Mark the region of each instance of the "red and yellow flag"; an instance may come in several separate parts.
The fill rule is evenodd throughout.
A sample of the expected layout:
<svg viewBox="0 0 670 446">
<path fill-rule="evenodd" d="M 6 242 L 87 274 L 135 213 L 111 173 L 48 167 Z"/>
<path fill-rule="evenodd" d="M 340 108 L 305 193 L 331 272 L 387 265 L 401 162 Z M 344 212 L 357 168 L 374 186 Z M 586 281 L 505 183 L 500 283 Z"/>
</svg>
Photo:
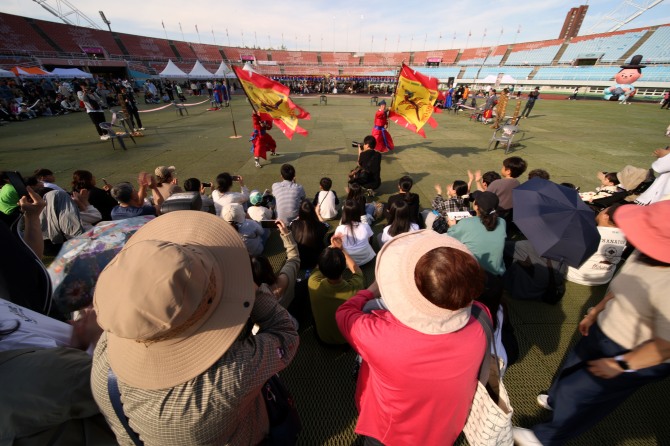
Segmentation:
<svg viewBox="0 0 670 446">
<path fill-rule="evenodd" d="M 426 136 L 422 127 L 427 123 L 433 128 L 437 127 L 437 123 L 431 116 L 434 111 L 434 104 L 438 97 L 438 80 L 420 73 L 411 69 L 403 63 L 398 79 L 398 83 L 392 105 L 389 114 L 389 119 L 397 124 L 417 133 L 425 138 Z"/>
<path fill-rule="evenodd" d="M 288 139 L 292 139 L 294 133 L 307 135 L 307 131 L 298 125 L 298 119 L 310 119 L 310 114 L 292 101 L 289 96 L 289 88 L 264 76 L 252 71 L 247 71 L 235 65 L 233 68 L 249 99 L 260 113 L 263 120 L 272 120 Z"/>
</svg>

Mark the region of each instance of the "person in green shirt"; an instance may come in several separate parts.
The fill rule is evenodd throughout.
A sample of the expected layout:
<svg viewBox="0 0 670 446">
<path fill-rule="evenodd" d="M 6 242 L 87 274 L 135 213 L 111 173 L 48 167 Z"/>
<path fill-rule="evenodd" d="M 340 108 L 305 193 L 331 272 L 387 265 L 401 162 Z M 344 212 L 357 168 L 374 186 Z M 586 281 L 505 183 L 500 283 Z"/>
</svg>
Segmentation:
<svg viewBox="0 0 670 446">
<path fill-rule="evenodd" d="M 316 332 L 319 339 L 326 344 L 340 345 L 348 343 L 338 329 L 335 318 L 335 313 L 339 306 L 365 287 L 365 282 L 363 274 L 360 268 L 342 246 L 342 235 L 334 235 L 331 240 L 331 245 L 323 251 L 319 257 L 316 268 L 309 277 L 308 286 L 312 311 L 316 327 Z M 343 272 L 348 268 L 352 275 L 350 279 L 343 279 Z"/>
</svg>

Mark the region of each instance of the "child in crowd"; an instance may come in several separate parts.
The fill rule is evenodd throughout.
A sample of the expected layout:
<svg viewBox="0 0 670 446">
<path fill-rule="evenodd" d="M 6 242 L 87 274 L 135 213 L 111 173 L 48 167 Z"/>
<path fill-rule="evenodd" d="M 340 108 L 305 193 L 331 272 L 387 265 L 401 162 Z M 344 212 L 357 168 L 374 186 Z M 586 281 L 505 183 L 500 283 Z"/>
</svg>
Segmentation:
<svg viewBox="0 0 670 446">
<path fill-rule="evenodd" d="M 436 196 L 432 201 L 432 210 L 424 210 L 423 215 L 426 222 L 426 227 L 436 229 L 433 224 L 439 219 L 441 228 L 438 232 L 443 233 L 447 230 L 446 222 L 449 212 L 461 212 L 470 210 L 469 191 L 469 184 L 461 180 L 456 180 L 451 184 L 447 186 L 447 198 L 442 196 L 443 191 L 441 186 L 438 184 L 435 185 Z"/>
<path fill-rule="evenodd" d="M 491 182 L 485 187 L 483 184 L 483 177 L 478 175 L 479 171 L 475 174 L 475 179 L 477 184 L 478 190 L 484 191 L 484 190 L 495 193 L 499 199 L 499 205 L 503 218 L 512 208 L 512 190 L 521 184 L 517 179 L 527 170 L 527 162 L 523 159 L 516 156 L 512 156 L 503 160 L 503 165 L 500 172 L 503 178 Z"/>
<path fill-rule="evenodd" d="M 580 193 L 580 196 L 583 201 L 590 202 L 597 199 L 608 197 L 615 193 L 624 190 L 619 187 L 620 182 L 616 172 L 597 172 L 597 178 L 601 181 L 601 186 L 596 187 L 595 191 L 592 191 Z"/>
<path fill-rule="evenodd" d="M 251 205 L 247 210 L 249 217 L 253 220 L 259 222 L 263 220 L 269 220 L 273 219 L 273 213 L 271 209 L 265 206 L 265 202 L 264 197 L 262 193 L 258 191 L 252 191 L 249 197 L 249 201 Z"/>
<path fill-rule="evenodd" d="M 242 205 L 237 203 L 232 203 L 223 207 L 221 213 L 222 218 L 236 228 L 242 239 L 250 256 L 259 256 L 263 253 L 265 242 L 269 236 L 269 230 L 267 233 L 258 222 L 246 218 L 244 209 Z"/>
<path fill-rule="evenodd" d="M 361 221 L 361 209 L 358 203 L 348 198 L 344 203 L 342 210 L 342 219 L 341 224 L 335 229 L 335 234 L 342 234 L 343 238 L 343 247 L 349 254 L 356 264 L 361 266 L 369 262 L 374 259 L 376 254 L 370 244 L 369 238 L 373 236 L 373 232 L 369 225 Z"/>
<path fill-rule="evenodd" d="M 335 191 L 331 191 L 332 181 L 329 177 L 323 177 L 320 181 L 320 191 L 316 194 L 312 203 L 317 209 L 317 213 L 319 213 L 322 219 L 327 220 L 336 218 L 338 214 L 337 206 L 339 205 L 339 200 Z"/>
<path fill-rule="evenodd" d="M 411 221 L 411 208 L 409 203 L 403 200 L 397 200 L 390 205 L 389 212 L 388 225 L 384 227 L 383 231 L 379 236 L 379 243 L 380 247 L 392 238 L 402 233 L 416 231 L 420 229 L 418 224 Z"/>
</svg>

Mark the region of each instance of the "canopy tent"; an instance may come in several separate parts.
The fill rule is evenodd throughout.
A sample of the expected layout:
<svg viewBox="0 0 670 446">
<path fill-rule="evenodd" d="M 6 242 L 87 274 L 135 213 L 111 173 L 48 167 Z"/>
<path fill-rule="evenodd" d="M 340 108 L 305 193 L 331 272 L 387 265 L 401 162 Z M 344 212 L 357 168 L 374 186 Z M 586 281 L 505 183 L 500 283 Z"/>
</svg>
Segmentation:
<svg viewBox="0 0 670 446">
<path fill-rule="evenodd" d="M 11 69 L 11 71 L 15 74 L 20 77 L 49 77 L 53 75 L 46 71 L 45 71 L 38 67 L 18 67 L 18 66 Z"/>
<path fill-rule="evenodd" d="M 478 80 L 479 83 L 488 83 L 493 84 L 497 83 L 498 79 L 498 76 L 494 75 L 489 75 L 483 79 Z M 502 84 L 515 84 L 517 81 L 511 76 L 506 74 L 501 77 L 500 82 Z"/>
<path fill-rule="evenodd" d="M 13 78 L 17 76 L 11 71 L 0 69 L 0 78 Z"/>
<path fill-rule="evenodd" d="M 217 78 L 234 78 L 236 77 L 232 70 L 222 61 L 219 67 L 215 73 L 214 72 L 214 77 Z"/>
<path fill-rule="evenodd" d="M 54 68 L 51 73 L 55 77 L 72 79 L 75 78 L 89 78 L 89 79 L 93 78 L 93 75 L 77 68 Z"/>
<path fill-rule="evenodd" d="M 169 60 L 165 68 L 159 75 L 162 78 L 188 78 L 188 75 L 180 69 L 170 60 Z"/>
<path fill-rule="evenodd" d="M 193 68 L 189 74 L 189 78 L 198 79 L 211 79 L 215 76 L 204 67 L 199 61 L 196 61 Z"/>
</svg>

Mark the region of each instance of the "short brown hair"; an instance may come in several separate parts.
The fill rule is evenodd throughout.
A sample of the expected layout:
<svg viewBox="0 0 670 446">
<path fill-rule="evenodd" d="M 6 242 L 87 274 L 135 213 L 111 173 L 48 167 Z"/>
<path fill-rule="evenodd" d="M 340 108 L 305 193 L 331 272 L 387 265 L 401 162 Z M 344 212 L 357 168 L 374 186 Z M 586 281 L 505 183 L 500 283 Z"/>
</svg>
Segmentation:
<svg viewBox="0 0 670 446">
<path fill-rule="evenodd" d="M 484 271 L 472 255 L 457 249 L 446 247 L 439 247 L 428 252 L 421 257 L 415 266 L 414 277 L 418 289 L 425 298 L 438 307 L 454 311 L 464 308 L 468 305 L 483 292 L 486 279 Z"/>
</svg>

